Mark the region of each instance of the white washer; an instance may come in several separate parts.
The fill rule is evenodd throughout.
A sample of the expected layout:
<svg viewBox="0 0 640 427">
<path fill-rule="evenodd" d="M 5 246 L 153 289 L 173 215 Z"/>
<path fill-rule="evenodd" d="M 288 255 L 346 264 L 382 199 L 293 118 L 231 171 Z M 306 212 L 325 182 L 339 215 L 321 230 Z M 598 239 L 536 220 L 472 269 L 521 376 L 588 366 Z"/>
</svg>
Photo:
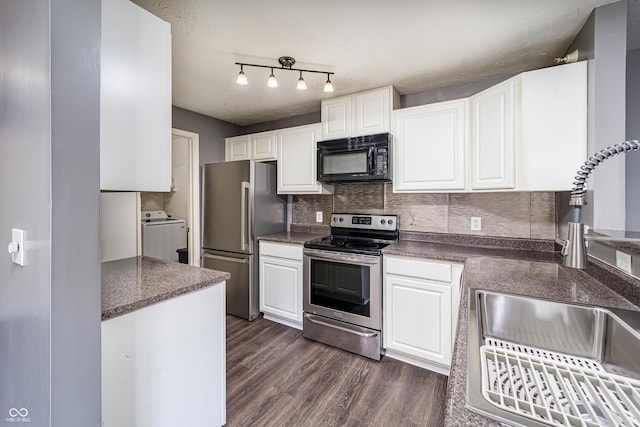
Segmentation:
<svg viewBox="0 0 640 427">
<path fill-rule="evenodd" d="M 142 255 L 169 261 L 178 261 L 178 256 L 177 249 L 187 248 L 187 232 L 186 221 L 182 219 L 169 218 L 164 211 L 142 211 Z"/>
</svg>

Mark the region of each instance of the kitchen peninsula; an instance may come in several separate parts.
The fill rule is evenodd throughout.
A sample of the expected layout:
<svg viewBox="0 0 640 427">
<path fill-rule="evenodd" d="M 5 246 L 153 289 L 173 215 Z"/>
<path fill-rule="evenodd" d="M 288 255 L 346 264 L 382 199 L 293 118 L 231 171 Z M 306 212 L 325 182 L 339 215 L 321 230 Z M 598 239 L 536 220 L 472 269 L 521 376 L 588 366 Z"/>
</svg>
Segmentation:
<svg viewBox="0 0 640 427">
<path fill-rule="evenodd" d="M 102 420 L 104 426 L 148 426 L 201 425 L 202 420 L 207 420 L 208 425 L 223 425 L 226 421 L 225 281 L 230 277 L 229 273 L 142 257 L 135 257 L 102 263 Z"/>
</svg>

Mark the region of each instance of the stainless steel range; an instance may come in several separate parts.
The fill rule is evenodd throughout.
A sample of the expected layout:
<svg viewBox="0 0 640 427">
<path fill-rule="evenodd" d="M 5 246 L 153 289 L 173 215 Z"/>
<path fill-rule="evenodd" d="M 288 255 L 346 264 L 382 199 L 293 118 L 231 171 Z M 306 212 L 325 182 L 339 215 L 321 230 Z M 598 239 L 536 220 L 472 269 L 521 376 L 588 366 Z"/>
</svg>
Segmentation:
<svg viewBox="0 0 640 427">
<path fill-rule="evenodd" d="M 331 214 L 331 236 L 311 241 L 305 243 L 303 267 L 304 282 L 303 301 L 304 314 L 303 321 L 303 336 L 359 354 L 379 361 L 382 353 L 381 331 L 382 327 L 382 273 L 381 250 L 398 239 L 398 217 L 394 215 L 335 214 Z"/>
</svg>

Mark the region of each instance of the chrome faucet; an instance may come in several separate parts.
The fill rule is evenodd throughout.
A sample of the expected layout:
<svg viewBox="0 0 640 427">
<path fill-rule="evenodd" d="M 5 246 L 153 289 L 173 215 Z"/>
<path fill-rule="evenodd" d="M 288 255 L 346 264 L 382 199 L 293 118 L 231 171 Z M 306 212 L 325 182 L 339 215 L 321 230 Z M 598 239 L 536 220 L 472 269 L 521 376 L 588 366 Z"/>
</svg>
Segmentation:
<svg viewBox="0 0 640 427">
<path fill-rule="evenodd" d="M 581 221 L 581 207 L 586 204 L 586 191 L 585 187 L 586 181 L 595 167 L 605 160 L 620 153 L 631 151 L 636 151 L 640 149 L 640 142 L 637 140 L 631 140 L 616 144 L 601 150 L 589 158 L 580 168 L 575 178 L 574 186 L 572 190 L 569 205 L 573 207 L 572 220 L 568 224 L 568 235 L 562 250 L 563 260 L 563 265 L 568 267 L 584 269 L 587 265 L 587 256 L 584 229 L 584 225 Z"/>
</svg>

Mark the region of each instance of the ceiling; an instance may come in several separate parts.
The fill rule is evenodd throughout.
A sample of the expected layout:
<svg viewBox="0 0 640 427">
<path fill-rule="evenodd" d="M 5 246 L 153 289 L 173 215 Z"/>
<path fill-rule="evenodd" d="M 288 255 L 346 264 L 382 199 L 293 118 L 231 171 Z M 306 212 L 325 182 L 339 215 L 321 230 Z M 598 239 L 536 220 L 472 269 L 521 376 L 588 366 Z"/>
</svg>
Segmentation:
<svg viewBox="0 0 640 427">
<path fill-rule="evenodd" d="M 553 64 L 553 60 L 564 53 L 594 8 L 613 0 L 394 0 L 268 0 L 133 0 L 138 4 L 172 24 L 173 58 L 173 105 L 243 126 L 319 111 L 322 99 L 393 84 L 401 95 L 480 80 L 495 75 L 512 74 Z M 234 62 L 243 62 L 279 67 L 277 58 L 284 55 L 296 58 L 294 67 L 336 72 L 332 79 L 336 92 L 328 94 L 322 91 L 327 75 L 303 74 L 309 90 L 299 91 L 294 88 L 299 73 L 275 70 L 279 88 L 267 88 L 268 69 L 245 67 L 249 85 L 241 86 L 234 83 L 240 68 Z M 636 26 L 630 26 L 630 35 L 639 25 L 640 0 L 629 0 L 630 19 L 636 19 Z"/>
</svg>

